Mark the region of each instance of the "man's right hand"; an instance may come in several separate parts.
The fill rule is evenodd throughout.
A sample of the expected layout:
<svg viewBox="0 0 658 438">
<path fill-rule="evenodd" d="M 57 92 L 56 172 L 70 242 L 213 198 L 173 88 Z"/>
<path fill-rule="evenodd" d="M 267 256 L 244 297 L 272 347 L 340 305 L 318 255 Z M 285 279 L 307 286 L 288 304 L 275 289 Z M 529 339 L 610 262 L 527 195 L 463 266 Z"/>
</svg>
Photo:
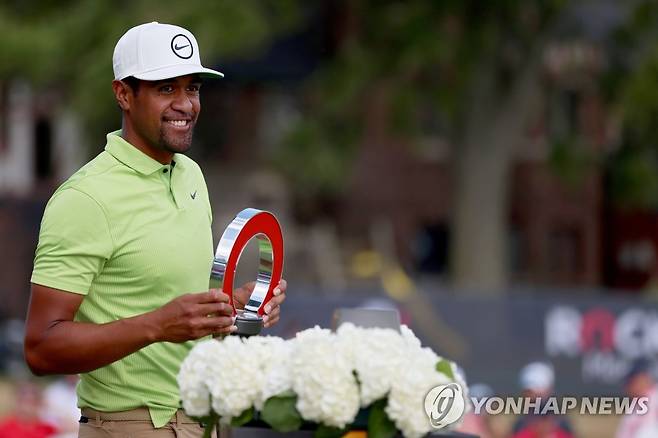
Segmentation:
<svg viewBox="0 0 658 438">
<path fill-rule="evenodd" d="M 213 334 L 227 334 L 237 330 L 234 324 L 233 309 L 229 302 L 229 296 L 218 289 L 212 289 L 207 292 L 185 294 L 174 299 L 159 309 L 153 312 L 154 322 L 156 326 L 156 340 L 168 342 L 182 342 L 201 338 Z"/>
</svg>

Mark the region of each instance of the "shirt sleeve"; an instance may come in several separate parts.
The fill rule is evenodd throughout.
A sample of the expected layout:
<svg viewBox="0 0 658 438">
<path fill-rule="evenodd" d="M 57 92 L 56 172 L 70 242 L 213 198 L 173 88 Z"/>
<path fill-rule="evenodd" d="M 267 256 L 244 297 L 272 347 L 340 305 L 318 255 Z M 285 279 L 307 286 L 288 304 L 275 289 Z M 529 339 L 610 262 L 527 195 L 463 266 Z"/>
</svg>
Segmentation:
<svg viewBox="0 0 658 438">
<path fill-rule="evenodd" d="M 87 194 L 73 188 L 69 188 L 56 193 L 48 203 L 42 221 L 31 280 L 32 283 L 80 294 L 87 295 L 92 283 L 112 254 L 113 244 L 107 219 L 101 206 Z"/>
</svg>

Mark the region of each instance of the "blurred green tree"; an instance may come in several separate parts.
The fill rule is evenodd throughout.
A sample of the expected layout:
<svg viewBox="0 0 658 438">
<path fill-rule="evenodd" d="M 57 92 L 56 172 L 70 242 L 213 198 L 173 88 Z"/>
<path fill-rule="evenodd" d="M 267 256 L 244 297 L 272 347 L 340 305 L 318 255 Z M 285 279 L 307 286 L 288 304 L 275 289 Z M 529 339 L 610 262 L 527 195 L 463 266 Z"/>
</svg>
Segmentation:
<svg viewBox="0 0 658 438">
<path fill-rule="evenodd" d="M 39 90 L 52 89 L 58 90 L 65 101 L 70 101 L 82 118 L 90 139 L 115 128 L 117 122 L 116 107 L 111 90 L 113 48 L 120 36 L 131 26 L 151 21 L 174 23 L 193 30 L 203 51 L 202 56 L 205 63 L 210 64 L 225 57 L 257 50 L 275 34 L 288 30 L 299 22 L 301 15 L 300 1 L 296 0 L 267 0 L 215 1 L 189 0 L 184 2 L 151 0 L 14 0 L 0 3 L 0 28 L 3 32 L 4 39 L 0 53 L 0 80 L 22 79 L 30 80 Z"/>
<path fill-rule="evenodd" d="M 609 176 L 611 200 L 615 207 L 625 209 L 645 209 L 658 210 L 658 141 L 655 133 L 658 128 L 658 3 L 654 0 L 640 0 L 633 3 L 627 22 L 617 30 L 610 52 L 611 65 L 602 83 L 605 94 L 610 104 L 616 108 L 621 118 L 622 131 L 620 148 L 607 159 Z"/>
<path fill-rule="evenodd" d="M 344 35 L 332 60 L 308 82 L 302 119 L 286 140 L 281 162 L 307 195 L 335 193 L 343 188 L 358 143 L 364 141 L 363 130 L 370 112 L 384 112 L 387 137 L 413 139 L 423 133 L 423 108 L 431 107 L 434 118 L 430 123 L 441 127 L 441 135 L 450 140 L 455 188 L 451 221 L 452 239 L 450 256 L 453 283 L 458 286 L 493 292 L 502 290 L 507 283 L 508 177 L 514 149 L 526 138 L 529 119 L 541 112 L 541 76 L 544 48 L 552 31 L 552 23 L 563 2 L 555 0 L 474 0 L 400 1 L 342 1 L 346 13 Z"/>
</svg>

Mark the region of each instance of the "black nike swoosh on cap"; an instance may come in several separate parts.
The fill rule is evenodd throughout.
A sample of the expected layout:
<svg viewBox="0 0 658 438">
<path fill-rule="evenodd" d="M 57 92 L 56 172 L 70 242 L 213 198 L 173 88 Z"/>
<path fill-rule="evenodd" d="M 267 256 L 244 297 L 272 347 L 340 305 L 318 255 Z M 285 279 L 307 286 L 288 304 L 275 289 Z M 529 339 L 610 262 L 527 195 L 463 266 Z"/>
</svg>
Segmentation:
<svg viewBox="0 0 658 438">
<path fill-rule="evenodd" d="M 189 47 L 189 43 L 188 45 L 178 46 L 179 45 L 174 45 L 174 49 L 176 50 L 180 50 L 186 47 Z"/>
</svg>

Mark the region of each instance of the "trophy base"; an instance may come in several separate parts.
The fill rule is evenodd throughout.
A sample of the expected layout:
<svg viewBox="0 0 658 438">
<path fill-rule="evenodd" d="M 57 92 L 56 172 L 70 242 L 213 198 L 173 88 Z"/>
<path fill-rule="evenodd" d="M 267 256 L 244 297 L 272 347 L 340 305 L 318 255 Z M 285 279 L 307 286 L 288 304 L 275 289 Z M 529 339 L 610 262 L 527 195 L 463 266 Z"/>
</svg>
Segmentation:
<svg viewBox="0 0 658 438">
<path fill-rule="evenodd" d="M 254 313 L 250 312 L 244 312 L 237 315 L 235 322 L 237 329 L 233 334 L 239 336 L 246 337 L 258 335 L 261 331 L 263 327 L 263 318 Z"/>
</svg>

